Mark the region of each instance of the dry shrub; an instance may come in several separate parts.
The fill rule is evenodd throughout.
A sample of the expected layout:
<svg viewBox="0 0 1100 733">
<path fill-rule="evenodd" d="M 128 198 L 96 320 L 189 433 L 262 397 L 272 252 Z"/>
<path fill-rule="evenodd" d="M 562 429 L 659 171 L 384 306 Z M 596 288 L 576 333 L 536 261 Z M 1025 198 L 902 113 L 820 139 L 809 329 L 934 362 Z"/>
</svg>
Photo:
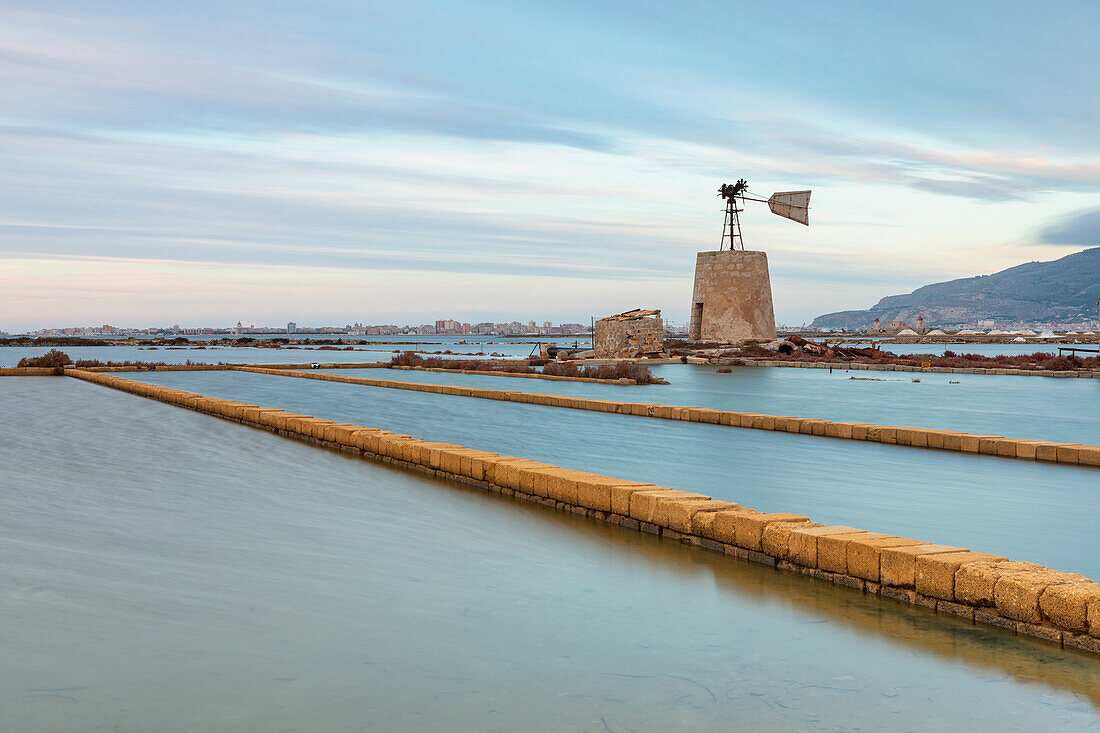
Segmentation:
<svg viewBox="0 0 1100 733">
<path fill-rule="evenodd" d="M 424 359 L 412 351 L 405 351 L 391 358 L 390 362 L 391 366 L 421 366 L 424 361 Z"/>
<path fill-rule="evenodd" d="M 20 360 L 17 365 L 19 367 L 52 367 L 56 369 L 60 369 L 71 363 L 71 359 L 67 354 L 56 349 L 51 349 L 40 357 L 25 357 Z"/>
<path fill-rule="evenodd" d="M 577 377 L 592 378 L 607 380 L 632 379 L 639 384 L 649 384 L 653 382 L 654 378 L 649 368 L 642 365 L 627 363 L 619 363 L 607 365 L 596 365 L 580 367 L 572 363 L 552 362 L 543 367 L 543 373 L 552 376 Z"/>
</svg>

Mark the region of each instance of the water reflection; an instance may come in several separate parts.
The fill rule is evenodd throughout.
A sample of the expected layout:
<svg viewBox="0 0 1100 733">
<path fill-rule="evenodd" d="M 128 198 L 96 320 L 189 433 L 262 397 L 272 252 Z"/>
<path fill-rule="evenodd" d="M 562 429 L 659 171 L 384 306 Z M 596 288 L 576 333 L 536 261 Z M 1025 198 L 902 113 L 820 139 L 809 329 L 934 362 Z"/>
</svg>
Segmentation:
<svg viewBox="0 0 1100 733">
<path fill-rule="evenodd" d="M 1100 723 L 1096 707 L 1097 661 L 702 551 L 528 504 L 365 462 L 237 425 L 71 379 L 8 379 L 0 389 L 1 434 L 0 591 L 0 730 L 236 730 L 558 730 L 751 729 L 755 730 L 1084 728 Z"/>
<path fill-rule="evenodd" d="M 652 403 L 697 406 L 738 411 L 951 430 L 1032 439 L 1100 444 L 1100 413 L 1079 409 L 1083 403 L 1100 397 L 1100 380 L 978 375 L 921 374 L 917 384 L 911 374 L 888 372 L 850 372 L 809 369 L 740 367 L 719 374 L 716 367 L 701 365 L 671 365 L 652 368 L 653 373 L 666 379 L 669 385 L 627 386 L 387 369 L 337 369 L 330 372 L 351 376 Z"/>
<path fill-rule="evenodd" d="M 763 511 L 797 511 L 824 523 L 842 524 L 1019 558 L 1100 578 L 1100 555 L 1085 550 L 1095 545 L 1091 525 L 1078 518 L 1100 514 L 1095 469 L 815 437 L 468 398 L 236 372 L 142 373 L 135 378 L 207 394 L 411 435 L 618 477 L 701 492 Z"/>
</svg>

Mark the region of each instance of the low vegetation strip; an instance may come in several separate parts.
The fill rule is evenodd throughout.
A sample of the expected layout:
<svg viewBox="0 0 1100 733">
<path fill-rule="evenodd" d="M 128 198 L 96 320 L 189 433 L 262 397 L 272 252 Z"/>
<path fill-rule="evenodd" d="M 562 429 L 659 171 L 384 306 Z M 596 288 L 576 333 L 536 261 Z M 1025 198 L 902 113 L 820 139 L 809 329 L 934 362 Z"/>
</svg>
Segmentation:
<svg viewBox="0 0 1100 733">
<path fill-rule="evenodd" d="M 936 544 L 845 526 L 825 526 L 799 514 L 762 512 L 700 494 L 568 469 L 528 459 L 494 454 L 454 444 L 430 442 L 380 429 L 325 420 L 125 379 L 108 374 L 69 369 L 70 376 L 374 460 L 392 464 L 693 545 L 816 579 L 1044 640 L 1063 647 L 1100 654 L 1100 585 L 1085 577 L 970 549 Z"/>
<path fill-rule="evenodd" d="M 663 405 L 445 385 L 350 377 L 340 375 L 240 366 L 234 370 L 406 390 L 612 413 L 783 432 L 988 455 L 1025 460 L 1037 460 L 1100 468 L 1100 446 L 1020 439 L 935 429 L 899 427 L 862 423 L 750 413 L 696 407 Z"/>
<path fill-rule="evenodd" d="M 806 359 L 776 358 L 772 353 L 769 358 L 714 358 L 709 361 L 716 365 L 739 366 L 782 367 L 851 370 L 893 371 L 935 373 L 1035 376 L 1062 378 L 1100 378 L 1100 370 L 1091 367 L 1077 368 L 1066 366 L 1068 359 L 1052 360 L 1048 363 L 1065 367 L 1061 369 L 1024 368 L 1002 364 L 998 366 L 942 366 L 925 358 L 909 359 L 904 363 L 895 363 L 860 361 L 837 361 Z M 931 366 L 922 366 L 925 362 Z"/>
<path fill-rule="evenodd" d="M 406 351 L 392 358 L 388 366 L 397 369 L 416 369 L 428 371 L 457 371 L 462 373 L 593 382 L 613 382 L 621 384 L 667 384 L 664 380 L 654 377 L 647 366 L 634 363 L 622 362 L 607 364 L 580 366 L 572 362 L 560 362 L 542 358 L 530 358 L 523 361 L 466 361 L 431 357 L 423 358 L 412 352 Z M 536 366 L 544 367 L 540 373 Z"/>
</svg>

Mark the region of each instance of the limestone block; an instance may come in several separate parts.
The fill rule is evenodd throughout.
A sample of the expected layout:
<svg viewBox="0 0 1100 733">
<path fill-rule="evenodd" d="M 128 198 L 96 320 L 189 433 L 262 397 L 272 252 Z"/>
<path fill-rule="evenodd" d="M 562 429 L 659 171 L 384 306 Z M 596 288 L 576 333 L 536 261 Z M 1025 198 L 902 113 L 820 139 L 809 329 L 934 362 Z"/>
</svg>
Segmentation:
<svg viewBox="0 0 1100 733">
<path fill-rule="evenodd" d="M 864 531 L 856 528 L 844 526 L 823 526 L 810 528 L 796 528 L 792 530 L 788 538 L 788 558 L 791 562 L 805 567 L 818 568 L 818 538 L 824 535 L 840 535 L 857 534 Z"/>
<path fill-rule="evenodd" d="M 942 431 L 943 441 L 943 450 L 962 451 L 962 440 L 963 434 L 955 431 Z"/>
<path fill-rule="evenodd" d="M 944 448 L 944 443 L 945 435 L 943 431 L 935 430 L 926 430 L 926 445 L 930 448 L 940 449 Z"/>
<path fill-rule="evenodd" d="M 710 499 L 675 499 L 675 500 L 659 500 L 653 522 L 663 527 L 687 534 L 691 534 L 693 530 L 693 517 L 698 514 L 709 514 L 721 509 L 735 509 L 739 506 L 732 502 Z"/>
<path fill-rule="evenodd" d="M 1028 460 L 1036 460 L 1038 444 L 1037 441 L 1021 440 L 1016 440 L 1016 458 Z"/>
<path fill-rule="evenodd" d="M 406 439 L 400 443 L 400 449 L 393 457 L 403 461 L 415 464 L 419 462 L 419 455 L 420 445 L 424 443 L 423 439 L 406 436 Z"/>
<path fill-rule="evenodd" d="M 978 453 L 980 444 L 981 436 L 971 434 L 961 433 L 959 435 L 959 446 L 958 450 L 962 452 L 973 453 Z"/>
<path fill-rule="evenodd" d="M 849 574 L 847 561 L 848 547 L 853 539 L 896 539 L 896 537 L 886 534 L 865 532 L 861 529 L 854 532 L 822 535 L 817 537 L 817 567 L 823 570 L 836 573 Z"/>
<path fill-rule="evenodd" d="M 1042 442 L 1036 446 L 1036 460 L 1043 461 L 1049 461 L 1053 462 L 1058 460 L 1058 443 Z"/>
<path fill-rule="evenodd" d="M 525 467 L 539 468 L 547 466 L 545 464 L 527 459 L 512 457 L 503 457 L 487 465 L 487 471 L 486 480 L 493 484 L 520 491 L 520 470 Z"/>
<path fill-rule="evenodd" d="M 1087 613 L 1089 602 L 1100 603 L 1100 584 L 1089 581 L 1085 582 L 1050 585 L 1039 596 L 1039 607 L 1042 614 L 1060 628 L 1076 632 L 1087 632 L 1089 628 Z"/>
<path fill-rule="evenodd" d="M 1087 610 L 1088 632 L 1091 636 L 1100 638 L 1100 601 L 1090 599 L 1087 603 Z"/>
<path fill-rule="evenodd" d="M 312 418 L 308 416 L 295 415 L 291 414 L 285 420 L 286 425 L 285 430 L 288 432 L 308 437 L 310 433 L 312 422 Z"/>
<path fill-rule="evenodd" d="M 776 559 L 789 560 L 789 540 L 792 532 L 796 529 L 805 529 L 822 525 L 811 522 L 799 522 L 773 522 L 764 527 L 761 539 L 762 552 Z"/>
<path fill-rule="evenodd" d="M 439 469 L 448 473 L 464 476 L 468 475 L 463 470 L 463 461 L 467 458 L 467 466 L 469 456 L 474 455 L 481 455 L 482 452 L 463 447 L 455 446 L 442 446 L 439 450 Z M 435 457 L 434 451 L 431 451 L 431 458 Z"/>
<path fill-rule="evenodd" d="M 672 419 L 672 406 L 666 405 L 654 405 L 651 416 L 655 418 L 664 419 Z"/>
<path fill-rule="evenodd" d="M 498 454 L 470 449 L 466 453 L 462 454 L 460 466 L 461 475 L 471 478 L 477 481 L 485 481 L 485 468 L 488 462 L 497 457 Z"/>
<path fill-rule="evenodd" d="M 721 411 L 708 408 L 697 408 L 694 412 L 694 421 L 711 424 L 720 424 L 721 420 Z"/>
<path fill-rule="evenodd" d="M 615 514 L 630 517 L 630 511 L 631 499 L 634 493 L 642 491 L 667 491 L 669 488 L 648 484 L 637 484 L 623 481 L 615 484 L 610 487 L 611 512 Z"/>
<path fill-rule="evenodd" d="M 733 524 L 734 530 L 735 543 L 738 547 L 759 552 L 763 550 L 763 533 L 769 524 L 780 522 L 791 524 L 796 523 L 809 522 L 808 517 L 789 513 L 750 513 L 746 512 L 728 515 Z"/>
<path fill-rule="evenodd" d="M 852 439 L 854 436 L 854 432 L 855 424 L 848 422 L 838 422 L 833 424 L 835 427 L 836 433 L 835 437 L 845 439 Z"/>
<path fill-rule="evenodd" d="M 626 481 L 596 474 L 578 471 L 573 473 L 574 490 L 576 497 L 576 504 L 593 510 L 605 512 L 612 512 L 612 491 L 614 487 L 620 487 L 627 498 L 626 507 L 629 507 L 628 499 L 630 491 L 645 488 L 654 488 L 653 484 Z"/>
<path fill-rule="evenodd" d="M 1001 438 L 990 436 L 980 436 L 978 443 L 978 452 L 982 454 L 993 455 L 997 455 Z"/>
<path fill-rule="evenodd" d="M 655 524 L 659 504 L 663 500 L 701 499 L 708 500 L 712 497 L 701 494 L 670 489 L 662 491 L 641 491 L 633 493 L 630 498 L 630 511 L 629 516 L 640 521 Z"/>
<path fill-rule="evenodd" d="M 378 439 L 382 431 L 376 429 L 366 428 L 362 428 L 355 433 L 355 446 L 363 451 L 371 453 L 377 453 L 377 445 Z"/>
<path fill-rule="evenodd" d="M 326 427 L 324 434 L 324 440 L 327 442 L 350 446 L 354 445 L 352 437 L 352 433 L 360 426 L 345 424 L 338 424 L 334 423 Z"/>
<path fill-rule="evenodd" d="M 1057 446 L 1056 458 L 1059 463 L 1075 464 L 1079 463 L 1080 450 L 1081 446 L 1072 444 L 1061 444 Z"/>
<path fill-rule="evenodd" d="M 1002 575 L 997 580 L 994 587 L 994 600 L 996 608 L 1001 615 L 1014 620 L 1037 624 L 1043 620 L 1039 602 L 1041 595 L 1052 585 L 1066 583 L 1074 583 L 1088 580 L 1081 575 L 1049 570 L 1035 570 Z"/>
<path fill-rule="evenodd" d="M 571 505 L 577 505 L 576 475 L 582 472 L 556 467 L 530 472 L 536 477 L 532 489 L 528 493 L 552 499 Z"/>
<path fill-rule="evenodd" d="M 777 430 L 777 419 L 775 416 L 765 415 L 761 415 L 757 416 L 754 416 L 751 422 L 751 427 L 758 429 L 773 431 Z"/>
<path fill-rule="evenodd" d="M 445 449 L 462 449 L 463 445 L 435 442 L 421 444 L 422 456 L 426 453 L 426 459 L 423 464 L 435 470 L 442 470 L 443 466 L 443 456 L 442 451 Z M 364 436 L 360 433 L 360 447 L 366 450 L 370 450 L 362 444 L 365 440 L 369 442 L 369 436 Z"/>
<path fill-rule="evenodd" d="M 739 507 L 735 509 L 725 509 L 713 512 L 700 512 L 693 516 L 692 526 L 694 534 L 716 541 L 732 545 L 736 544 L 735 539 L 735 529 L 734 518 L 738 516 L 760 513 L 747 507 Z"/>
<path fill-rule="evenodd" d="M 1095 467 L 1100 466 L 1100 446 L 1092 446 L 1084 445 L 1078 447 L 1077 451 L 1078 457 L 1078 463 L 1081 465 L 1093 466 Z"/>
<path fill-rule="evenodd" d="M 901 546 L 881 548 L 880 555 L 880 582 L 885 585 L 907 588 L 913 588 L 915 584 L 916 564 L 916 558 L 921 555 L 932 554 L 944 554 L 952 552 L 964 552 L 966 548 L 932 544 Z"/>
<path fill-rule="evenodd" d="M 848 574 L 876 583 L 881 582 L 881 551 L 887 548 L 912 546 L 929 544 L 922 541 L 898 537 L 855 537 L 847 544 L 847 558 Z"/>
<path fill-rule="evenodd" d="M 975 552 L 965 551 L 957 553 L 923 555 L 916 557 L 915 572 L 915 590 L 920 594 L 948 601 L 955 601 L 955 578 L 957 571 L 962 565 L 973 562 L 1006 561 L 1005 557 Z"/>
</svg>

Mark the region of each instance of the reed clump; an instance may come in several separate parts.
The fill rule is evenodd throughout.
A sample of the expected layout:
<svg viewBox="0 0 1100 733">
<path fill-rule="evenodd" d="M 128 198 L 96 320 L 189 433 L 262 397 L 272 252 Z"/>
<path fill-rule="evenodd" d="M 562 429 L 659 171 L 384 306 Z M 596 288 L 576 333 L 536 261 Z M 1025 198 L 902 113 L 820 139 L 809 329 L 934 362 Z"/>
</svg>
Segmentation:
<svg viewBox="0 0 1100 733">
<path fill-rule="evenodd" d="M 571 362 L 552 362 L 543 367 L 543 373 L 552 376 L 579 377 L 609 380 L 629 379 L 633 380 L 638 384 L 650 384 L 654 382 L 654 378 L 649 368 L 643 365 L 628 363 L 621 363 L 602 365 L 593 365 L 580 367 Z"/>
</svg>

